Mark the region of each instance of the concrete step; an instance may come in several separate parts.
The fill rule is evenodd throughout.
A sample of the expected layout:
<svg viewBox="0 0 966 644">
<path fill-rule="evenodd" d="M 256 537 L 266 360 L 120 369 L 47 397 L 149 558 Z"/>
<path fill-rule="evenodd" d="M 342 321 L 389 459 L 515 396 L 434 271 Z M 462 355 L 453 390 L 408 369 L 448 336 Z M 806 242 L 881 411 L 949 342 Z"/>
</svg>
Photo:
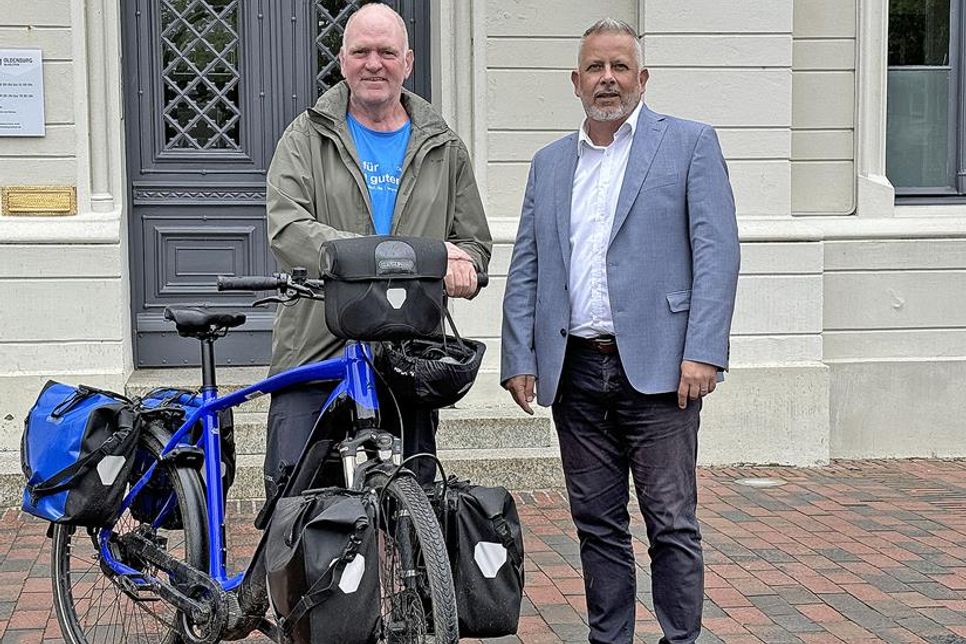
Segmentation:
<svg viewBox="0 0 966 644">
<path fill-rule="evenodd" d="M 448 475 L 454 474 L 482 485 L 500 485 L 515 490 L 543 489 L 564 486 L 558 451 L 555 447 L 496 449 L 447 449 L 439 451 L 439 456 Z M 235 480 L 228 498 L 241 499 L 264 498 L 264 487 L 262 469 L 263 457 L 259 454 L 239 454 Z"/>
<path fill-rule="evenodd" d="M 529 490 L 562 487 L 564 484 L 558 449 L 556 445 L 549 447 L 494 449 L 450 449 L 440 450 L 438 454 L 448 474 L 453 474 L 481 485 L 501 485 L 512 490 Z"/>
<path fill-rule="evenodd" d="M 0 507 L 6 507 L 20 506 L 22 502 L 25 481 L 22 469 L 19 452 L 9 451 L 2 451 L 0 455 Z"/>
<path fill-rule="evenodd" d="M 514 489 L 540 489 L 562 485 L 558 446 L 551 420 L 546 413 L 531 417 L 518 413 L 497 412 L 493 410 L 445 409 L 441 411 L 440 429 L 437 435 L 439 455 L 447 471 L 483 484 L 499 484 Z M 266 415 L 262 413 L 241 413 L 235 419 L 239 472 L 231 494 L 240 498 L 260 497 L 263 493 L 261 468 L 264 456 Z"/>
<path fill-rule="evenodd" d="M 544 413 L 530 418 L 519 412 L 495 411 L 491 409 L 443 409 L 440 414 L 440 427 L 437 436 L 439 455 L 447 472 L 486 485 L 503 485 L 512 489 L 537 489 L 555 487 L 563 484 L 556 438 L 549 415 Z M 262 465 L 264 456 L 266 415 L 262 413 L 242 413 L 235 416 L 236 442 L 239 456 L 237 477 L 231 495 L 239 498 L 255 498 L 263 496 Z"/>
<path fill-rule="evenodd" d="M 437 436 L 438 449 L 548 448 L 556 446 L 556 435 L 549 415 L 526 416 L 520 412 L 501 412 L 485 409 L 443 409 L 440 413 L 440 425 Z M 242 412 L 235 415 L 235 438 L 238 454 L 264 454 L 267 414 L 263 412 Z"/>
</svg>

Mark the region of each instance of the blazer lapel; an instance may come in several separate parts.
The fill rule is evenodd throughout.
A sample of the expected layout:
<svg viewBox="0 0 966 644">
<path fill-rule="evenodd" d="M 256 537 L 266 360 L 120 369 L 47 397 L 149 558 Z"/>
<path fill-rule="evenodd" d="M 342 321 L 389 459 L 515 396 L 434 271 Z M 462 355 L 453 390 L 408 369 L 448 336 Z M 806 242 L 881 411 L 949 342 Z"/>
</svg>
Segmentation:
<svg viewBox="0 0 966 644">
<path fill-rule="evenodd" d="M 609 243 L 612 243 L 627 217 L 634 202 L 646 178 L 666 130 L 667 124 L 663 116 L 651 112 L 646 106 L 642 106 L 624 177 L 617 204 Z"/>
<path fill-rule="evenodd" d="M 570 227 L 573 185 L 578 158 L 577 153 L 577 137 L 574 133 L 564 146 L 565 153 L 558 159 L 554 174 L 554 181 L 556 202 L 555 206 L 558 236 L 565 269 L 565 274 L 569 275 L 571 254 L 570 237 Z"/>
</svg>

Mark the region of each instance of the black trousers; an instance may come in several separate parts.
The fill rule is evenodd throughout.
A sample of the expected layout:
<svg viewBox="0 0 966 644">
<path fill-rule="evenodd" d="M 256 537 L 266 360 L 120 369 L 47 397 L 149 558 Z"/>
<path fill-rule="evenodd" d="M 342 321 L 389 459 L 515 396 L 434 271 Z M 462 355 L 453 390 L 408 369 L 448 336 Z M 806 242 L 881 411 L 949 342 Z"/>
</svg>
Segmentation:
<svg viewBox="0 0 966 644">
<path fill-rule="evenodd" d="M 636 590 L 635 560 L 629 529 L 629 473 L 633 478 L 650 545 L 652 590 L 655 613 L 664 633 L 663 643 L 693 643 L 700 632 L 703 597 L 703 561 L 697 517 L 696 455 L 701 401 L 690 401 L 685 411 L 677 408 L 677 393 L 646 395 L 635 391 L 628 381 L 617 353 L 605 354 L 571 343 L 568 347 L 557 398 L 552 407 L 572 513 L 579 537 L 590 629 L 590 642 L 604 644 L 631 644 L 634 634 Z"/>
<path fill-rule="evenodd" d="M 269 412 L 265 462 L 263 468 L 267 499 L 274 495 L 280 466 L 296 464 L 322 408 L 333 388 L 330 383 L 316 383 L 273 393 Z M 400 414 L 405 428 L 403 448 L 404 457 L 419 453 L 437 454 L 435 436 L 438 426 L 438 410 L 400 405 L 400 413 L 396 414 L 396 408 L 388 394 L 381 387 L 378 391 L 382 428 L 399 436 L 399 418 Z M 417 459 L 406 465 L 414 473 L 421 484 L 430 484 L 435 476 L 437 466 L 429 459 Z"/>
</svg>

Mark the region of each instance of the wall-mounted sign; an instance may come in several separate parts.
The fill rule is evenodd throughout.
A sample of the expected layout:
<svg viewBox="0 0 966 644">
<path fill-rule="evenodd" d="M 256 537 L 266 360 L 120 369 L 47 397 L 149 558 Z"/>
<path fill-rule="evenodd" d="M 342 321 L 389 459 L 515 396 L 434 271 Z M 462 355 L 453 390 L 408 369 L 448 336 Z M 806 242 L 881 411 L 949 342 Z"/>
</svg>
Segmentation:
<svg viewBox="0 0 966 644">
<path fill-rule="evenodd" d="M 45 136 L 42 54 L 41 50 L 19 49 L 0 49 L 0 136 Z"/>
</svg>

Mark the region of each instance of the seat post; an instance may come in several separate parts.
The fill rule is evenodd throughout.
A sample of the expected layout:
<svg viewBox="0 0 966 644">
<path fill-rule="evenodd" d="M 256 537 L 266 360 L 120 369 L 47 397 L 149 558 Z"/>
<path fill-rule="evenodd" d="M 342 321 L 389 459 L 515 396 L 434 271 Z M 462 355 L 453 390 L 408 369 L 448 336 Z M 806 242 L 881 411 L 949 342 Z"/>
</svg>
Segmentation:
<svg viewBox="0 0 966 644">
<path fill-rule="evenodd" d="M 216 387 L 216 379 L 214 349 L 214 338 L 210 337 L 201 338 L 202 389 L 214 392 Z"/>
</svg>

